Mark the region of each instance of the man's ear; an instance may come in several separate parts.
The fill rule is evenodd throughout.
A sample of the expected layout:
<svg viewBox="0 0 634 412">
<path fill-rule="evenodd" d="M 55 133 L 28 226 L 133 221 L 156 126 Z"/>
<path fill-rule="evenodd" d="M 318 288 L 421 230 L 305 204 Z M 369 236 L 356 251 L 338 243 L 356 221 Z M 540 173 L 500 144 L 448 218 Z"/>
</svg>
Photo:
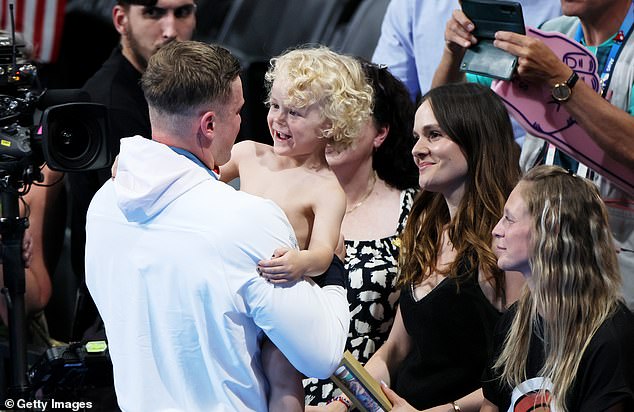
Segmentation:
<svg viewBox="0 0 634 412">
<path fill-rule="evenodd" d="M 128 18 L 125 7 L 120 5 L 115 5 L 112 12 L 112 17 L 114 26 L 117 31 L 120 35 L 127 35 L 127 30 Z"/>
<path fill-rule="evenodd" d="M 207 139 L 212 140 L 215 134 L 216 128 L 216 124 L 215 124 L 217 117 L 216 113 L 213 111 L 206 111 L 200 118 L 199 125 L 201 134 Z"/>
<path fill-rule="evenodd" d="M 374 150 L 377 150 L 383 143 L 387 137 L 389 133 L 390 128 L 388 124 L 380 125 L 377 129 L 377 134 L 374 138 L 373 140 L 373 144 Z"/>
<path fill-rule="evenodd" d="M 199 121 L 198 130 L 196 134 L 198 144 L 200 148 L 206 148 L 210 147 L 212 143 L 215 136 L 216 125 L 214 124 L 216 117 L 215 112 L 209 111 L 201 115 Z"/>
</svg>

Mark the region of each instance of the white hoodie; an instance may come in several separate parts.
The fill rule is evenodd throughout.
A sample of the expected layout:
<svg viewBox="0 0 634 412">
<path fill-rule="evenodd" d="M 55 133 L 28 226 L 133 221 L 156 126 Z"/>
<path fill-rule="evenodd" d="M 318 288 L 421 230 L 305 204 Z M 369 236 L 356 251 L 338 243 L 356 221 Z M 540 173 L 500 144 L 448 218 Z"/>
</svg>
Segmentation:
<svg viewBox="0 0 634 412">
<path fill-rule="evenodd" d="M 108 181 L 93 198 L 87 215 L 86 281 L 105 324 L 114 371 L 115 386 L 120 407 L 125 411 L 263 411 L 267 410 L 266 385 L 260 359 L 260 342 L 265 333 L 299 371 L 308 376 L 326 378 L 333 372 L 342 357 L 349 324 L 348 306 L 343 288 L 331 286 L 320 289 L 311 281 L 301 281 L 289 287 L 274 286 L 256 274 L 256 264 L 279 247 L 296 247 L 294 233 L 283 212 L 272 202 L 238 191 L 221 182 L 195 158 L 181 154 L 162 144 L 136 136 L 122 140 L 116 179 Z"/>
</svg>

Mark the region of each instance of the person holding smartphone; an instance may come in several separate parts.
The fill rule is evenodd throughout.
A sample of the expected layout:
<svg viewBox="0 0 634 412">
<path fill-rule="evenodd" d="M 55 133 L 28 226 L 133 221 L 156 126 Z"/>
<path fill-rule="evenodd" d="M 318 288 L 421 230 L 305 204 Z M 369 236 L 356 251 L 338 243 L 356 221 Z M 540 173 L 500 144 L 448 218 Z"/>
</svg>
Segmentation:
<svg viewBox="0 0 634 412">
<path fill-rule="evenodd" d="M 515 33 L 501 31 L 496 33 L 494 46 L 518 56 L 517 76 L 523 81 L 539 84 L 550 89 L 557 104 L 565 108 L 568 112 L 606 154 L 629 169 L 634 162 L 634 86 L 634 7 L 632 0 L 589 0 L 582 2 L 562 0 L 561 5 L 564 16 L 546 22 L 540 28 L 545 31 L 558 31 L 579 42 L 595 53 L 598 61 L 598 71 L 603 85 L 600 95 L 582 81 L 578 81 L 578 75 L 539 39 Z M 602 197 L 608 208 L 611 230 L 617 247 L 620 270 L 623 275 L 622 293 L 630 310 L 634 310 L 634 196 L 620 189 L 601 175 L 590 171 L 588 175 L 599 188 Z M 467 48 L 479 42 L 473 35 L 474 25 L 461 10 L 456 10 L 446 26 L 443 58 L 434 76 L 434 85 L 465 81 L 465 74 L 459 71 L 460 62 Z M 577 160 L 558 152 L 552 157 L 543 155 L 547 152 L 547 143 L 541 139 L 528 135 L 522 147 L 521 166 L 525 171 L 538 164 L 553 163 L 576 170 Z"/>
</svg>

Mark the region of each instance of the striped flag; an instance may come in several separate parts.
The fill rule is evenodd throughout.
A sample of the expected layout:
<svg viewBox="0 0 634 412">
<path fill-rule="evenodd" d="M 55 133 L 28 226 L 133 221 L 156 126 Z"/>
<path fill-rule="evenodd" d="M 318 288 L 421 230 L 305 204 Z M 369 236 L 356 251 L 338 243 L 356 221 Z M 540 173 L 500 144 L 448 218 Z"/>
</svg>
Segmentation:
<svg viewBox="0 0 634 412">
<path fill-rule="evenodd" d="M 59 50 L 61 38 L 66 0 L 0 0 L 0 29 L 11 32 L 11 21 L 9 4 L 14 4 L 13 10 L 16 32 L 22 33 L 25 39 L 32 47 L 31 59 L 43 63 L 55 61 Z"/>
</svg>

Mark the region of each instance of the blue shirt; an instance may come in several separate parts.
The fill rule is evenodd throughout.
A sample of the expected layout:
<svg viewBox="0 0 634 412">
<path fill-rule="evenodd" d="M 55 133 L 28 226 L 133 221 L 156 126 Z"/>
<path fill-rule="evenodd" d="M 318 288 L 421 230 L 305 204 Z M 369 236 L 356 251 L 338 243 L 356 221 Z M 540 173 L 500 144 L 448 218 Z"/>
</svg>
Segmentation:
<svg viewBox="0 0 634 412">
<path fill-rule="evenodd" d="M 420 94 L 424 94 L 430 89 L 433 75 L 440 62 L 445 42 L 444 37 L 445 27 L 454 10 L 460 8 L 458 0 L 441 1 L 437 0 L 392 0 L 388 6 L 382 26 L 381 35 L 374 53 L 372 60 L 379 64 L 384 64 L 388 66 L 392 74 L 405 83 L 413 100 Z M 528 26 L 536 27 L 543 22 L 561 14 L 560 0 L 521 0 L 524 19 Z"/>
</svg>

